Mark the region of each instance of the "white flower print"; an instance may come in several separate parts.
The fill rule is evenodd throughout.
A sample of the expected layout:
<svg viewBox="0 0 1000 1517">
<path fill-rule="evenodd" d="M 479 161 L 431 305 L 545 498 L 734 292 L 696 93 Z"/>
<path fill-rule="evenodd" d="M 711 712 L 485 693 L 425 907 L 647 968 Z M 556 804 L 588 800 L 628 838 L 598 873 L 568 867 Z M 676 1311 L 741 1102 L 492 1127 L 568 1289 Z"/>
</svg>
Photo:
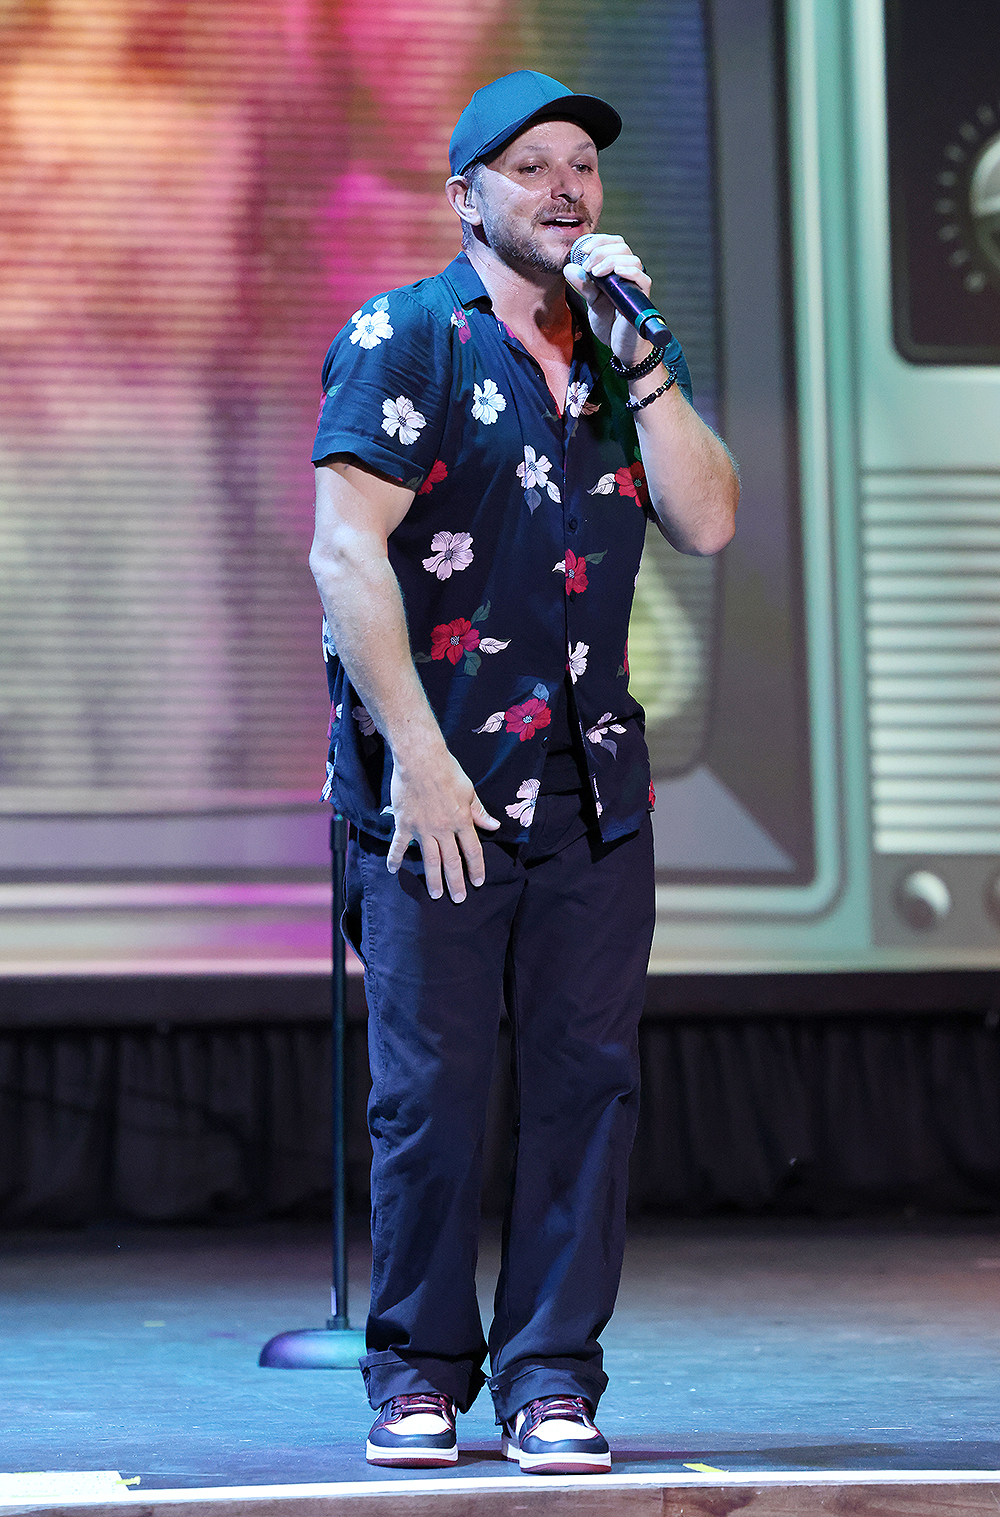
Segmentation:
<svg viewBox="0 0 1000 1517">
<path fill-rule="evenodd" d="M 592 785 L 596 807 L 596 814 L 599 820 L 603 812 L 603 805 L 599 797 L 598 787 L 596 779 L 592 779 Z"/>
<path fill-rule="evenodd" d="M 360 310 L 351 317 L 355 327 L 349 340 L 354 344 L 358 344 L 364 349 L 376 348 L 382 341 L 392 337 L 394 329 L 389 321 L 385 310 L 377 309 L 367 315 Z"/>
<path fill-rule="evenodd" d="M 422 560 L 424 569 L 436 575 L 439 580 L 446 580 L 454 572 L 466 569 L 475 557 L 471 547 L 473 536 L 465 532 L 453 533 L 442 531 L 435 534 L 431 541 L 431 557 Z"/>
<path fill-rule="evenodd" d="M 481 727 L 473 730 L 476 734 L 486 733 L 490 734 L 498 732 L 505 725 L 505 718 L 506 714 L 505 710 L 501 710 L 490 715 Z"/>
<path fill-rule="evenodd" d="M 581 381 L 575 381 L 568 386 L 566 397 L 566 410 L 570 416 L 575 418 L 581 415 L 590 392 L 588 385 Z"/>
<path fill-rule="evenodd" d="M 499 390 L 496 382 L 487 378 L 482 385 L 474 384 L 474 401 L 472 409 L 472 417 L 487 426 L 495 423 L 500 412 L 506 410 L 507 400 Z"/>
<path fill-rule="evenodd" d="M 518 800 L 514 803 L 505 807 L 507 814 L 528 828 L 531 824 L 541 781 L 537 778 L 531 778 L 522 782 L 517 791 Z"/>
<path fill-rule="evenodd" d="M 627 731 L 624 726 L 612 721 L 612 712 L 605 712 L 597 723 L 586 732 L 586 739 L 593 744 L 603 746 L 615 758 L 617 751 L 617 743 L 607 735 L 610 731 L 622 735 Z"/>
<path fill-rule="evenodd" d="M 593 495 L 606 495 L 614 492 L 616 485 L 616 479 L 614 473 L 605 473 L 598 481 L 594 487 L 590 489 L 587 493 Z"/>
<path fill-rule="evenodd" d="M 400 395 L 394 402 L 388 399 L 383 402 L 384 419 L 381 427 L 392 437 L 398 432 L 400 444 L 409 445 L 416 441 L 420 430 L 426 425 L 426 418 L 414 408 L 412 401 Z"/>
<path fill-rule="evenodd" d="M 612 712 L 606 712 L 593 727 L 588 730 L 586 734 L 588 740 L 594 743 L 601 743 L 609 730 L 620 734 L 626 731 L 625 727 L 612 721 Z"/>
<path fill-rule="evenodd" d="M 571 677 L 571 682 L 575 684 L 578 679 L 586 672 L 589 650 L 589 646 L 581 641 L 577 641 L 575 648 L 568 649 L 568 666 Z"/>
<path fill-rule="evenodd" d="M 326 778 L 321 795 L 322 800 L 329 800 L 332 790 L 332 785 L 334 774 L 334 765 L 329 761 L 326 762 Z"/>
<path fill-rule="evenodd" d="M 516 472 L 526 491 L 536 488 L 547 491 L 552 501 L 561 502 L 561 495 L 557 485 L 548 478 L 552 465 L 547 456 L 536 457 L 535 450 L 527 444 L 524 449 L 524 462 L 518 467 Z"/>
<path fill-rule="evenodd" d="M 337 653 L 332 633 L 325 615 L 322 624 L 322 639 L 324 660 L 328 662 L 332 658 L 337 658 Z"/>
<path fill-rule="evenodd" d="M 357 722 L 361 732 L 366 737 L 375 735 L 376 731 L 375 722 L 363 704 L 352 708 L 352 714 Z"/>
</svg>

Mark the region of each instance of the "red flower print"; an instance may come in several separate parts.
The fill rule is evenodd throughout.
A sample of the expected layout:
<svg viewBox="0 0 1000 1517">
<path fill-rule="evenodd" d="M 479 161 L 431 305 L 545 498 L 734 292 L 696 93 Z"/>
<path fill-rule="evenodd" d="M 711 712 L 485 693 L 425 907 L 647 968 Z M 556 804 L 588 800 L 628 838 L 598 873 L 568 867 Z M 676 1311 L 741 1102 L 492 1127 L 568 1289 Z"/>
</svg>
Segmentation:
<svg viewBox="0 0 1000 1517">
<path fill-rule="evenodd" d="M 584 557 L 577 557 L 572 550 L 567 549 L 565 557 L 565 583 L 567 596 L 584 592 L 588 585 L 586 561 Z"/>
<path fill-rule="evenodd" d="M 656 797 L 654 783 L 650 782 L 648 804 L 650 812 L 655 809 Z"/>
<path fill-rule="evenodd" d="M 547 704 L 538 698 L 532 697 L 522 703 L 510 708 L 505 713 L 506 731 L 519 733 L 519 740 L 523 742 L 531 738 L 537 729 L 547 727 L 551 721 L 551 711 Z"/>
<path fill-rule="evenodd" d="M 433 464 L 426 478 L 417 493 L 421 495 L 428 493 L 436 483 L 440 482 L 446 478 L 448 474 L 447 466 L 442 460 L 438 459 Z"/>
<path fill-rule="evenodd" d="M 459 618 L 451 622 L 433 627 L 431 635 L 431 660 L 440 660 L 446 658 L 455 666 L 465 653 L 475 650 L 479 646 L 480 636 L 467 619 Z"/>
<path fill-rule="evenodd" d="M 635 499 L 637 506 L 644 507 L 649 501 L 647 481 L 644 468 L 641 462 L 635 462 L 630 466 L 621 468 L 616 471 L 615 478 L 620 495 Z"/>
<path fill-rule="evenodd" d="M 461 307 L 454 307 L 451 316 L 451 324 L 457 328 L 460 343 L 465 344 L 471 336 L 465 312 Z"/>
<path fill-rule="evenodd" d="M 626 676 L 630 675 L 628 652 L 628 640 L 626 640 L 623 656 L 623 670 Z"/>
</svg>

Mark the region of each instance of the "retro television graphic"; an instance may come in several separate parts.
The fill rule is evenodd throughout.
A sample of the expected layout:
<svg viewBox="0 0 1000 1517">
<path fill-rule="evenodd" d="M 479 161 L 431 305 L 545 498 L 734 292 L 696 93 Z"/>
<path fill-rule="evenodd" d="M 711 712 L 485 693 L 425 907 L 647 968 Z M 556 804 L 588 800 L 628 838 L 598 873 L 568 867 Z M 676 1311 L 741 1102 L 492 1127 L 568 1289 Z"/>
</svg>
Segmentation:
<svg viewBox="0 0 1000 1517">
<path fill-rule="evenodd" d="M 131 0 L 94 0 L 114 19 L 90 83 L 71 37 L 77 95 L 53 127 L 43 73 L 59 49 L 20 28 L 0 70 L 0 87 L 19 103 L 4 162 L 15 196 L 37 138 L 85 122 L 51 214 L 81 227 L 76 249 L 21 210 L 4 302 L 6 371 L 0 455 L 5 504 L 0 538 L 12 635 L 0 663 L 0 969 L 117 960 L 307 969 L 320 964 L 326 921 L 326 811 L 316 804 L 325 720 L 314 593 L 305 570 L 312 388 L 326 339 L 366 295 L 439 268 L 454 251 L 455 232 L 439 194 L 444 130 L 478 82 L 514 67 L 537 67 L 609 99 L 639 101 L 607 166 L 605 219 L 639 248 L 692 364 L 698 403 L 740 460 L 744 489 L 737 538 L 717 561 L 682 558 L 650 532 L 630 636 L 631 686 L 644 705 L 658 799 L 656 971 L 982 967 L 1000 963 L 1000 83 L 1000 13 L 981 0 L 664 0 L 609 9 L 597 0 L 495 0 L 476 8 L 441 0 L 415 13 L 393 0 L 374 15 L 356 0 L 299 9 L 295 32 L 276 0 L 188 8 L 171 43 L 174 72 L 147 77 L 128 44 Z M 141 231 L 108 189 L 113 161 L 126 191 L 167 174 L 174 213 Z M 129 266 L 148 309 L 143 366 L 134 365 L 136 335 L 115 313 L 116 270 Z M 108 82 L 141 113 L 129 140 L 104 141 Z M 177 150 L 159 162 L 157 133 L 168 129 Z M 450 70 L 426 70 L 447 38 Z M 87 188 L 100 167 L 103 200 Z"/>
</svg>

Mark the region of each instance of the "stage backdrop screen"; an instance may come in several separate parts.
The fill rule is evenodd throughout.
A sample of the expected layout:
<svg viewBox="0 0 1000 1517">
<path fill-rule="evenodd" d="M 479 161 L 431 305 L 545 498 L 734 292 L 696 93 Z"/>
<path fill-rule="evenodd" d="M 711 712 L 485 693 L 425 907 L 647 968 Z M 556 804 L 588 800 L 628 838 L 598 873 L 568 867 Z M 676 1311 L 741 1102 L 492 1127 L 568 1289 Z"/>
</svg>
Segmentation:
<svg viewBox="0 0 1000 1517">
<path fill-rule="evenodd" d="M 0 212 L 5 230 L 0 280 L 0 571 L 4 586 L 0 648 L 0 806 L 9 814 L 176 812 L 233 803 L 257 808 L 316 800 L 323 782 L 327 715 L 317 596 L 306 564 L 312 513 L 311 447 L 322 357 L 332 335 L 369 295 L 437 271 L 458 251 L 457 223 L 442 194 L 450 127 L 473 90 L 498 72 L 535 66 L 620 104 L 627 129 L 606 160 L 606 228 L 622 231 L 641 251 L 690 360 L 701 410 L 717 417 L 710 118 L 704 23 L 697 0 L 630 3 L 428 0 L 423 4 L 335 0 L 41 0 L 0 14 Z M 658 773 L 683 774 L 705 744 L 716 568 L 653 543 L 639 588 L 632 642 L 633 689 L 646 706 Z"/>
</svg>

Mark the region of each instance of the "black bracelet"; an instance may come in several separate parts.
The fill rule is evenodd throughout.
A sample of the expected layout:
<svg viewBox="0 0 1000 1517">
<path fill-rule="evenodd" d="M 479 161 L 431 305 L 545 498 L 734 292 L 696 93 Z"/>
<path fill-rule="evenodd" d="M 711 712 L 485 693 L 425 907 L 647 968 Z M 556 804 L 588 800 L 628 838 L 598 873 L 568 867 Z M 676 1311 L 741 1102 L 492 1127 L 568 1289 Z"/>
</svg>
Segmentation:
<svg viewBox="0 0 1000 1517">
<path fill-rule="evenodd" d="M 671 388 L 676 381 L 677 376 L 676 369 L 671 366 L 667 366 L 667 380 L 657 389 L 640 399 L 629 398 L 626 402 L 626 406 L 629 411 L 635 412 L 648 405 Z"/>
<path fill-rule="evenodd" d="M 653 347 L 649 355 L 637 365 L 630 367 L 624 366 L 613 353 L 610 360 L 612 370 L 630 382 L 651 373 L 662 361 L 665 349 Z"/>
</svg>

